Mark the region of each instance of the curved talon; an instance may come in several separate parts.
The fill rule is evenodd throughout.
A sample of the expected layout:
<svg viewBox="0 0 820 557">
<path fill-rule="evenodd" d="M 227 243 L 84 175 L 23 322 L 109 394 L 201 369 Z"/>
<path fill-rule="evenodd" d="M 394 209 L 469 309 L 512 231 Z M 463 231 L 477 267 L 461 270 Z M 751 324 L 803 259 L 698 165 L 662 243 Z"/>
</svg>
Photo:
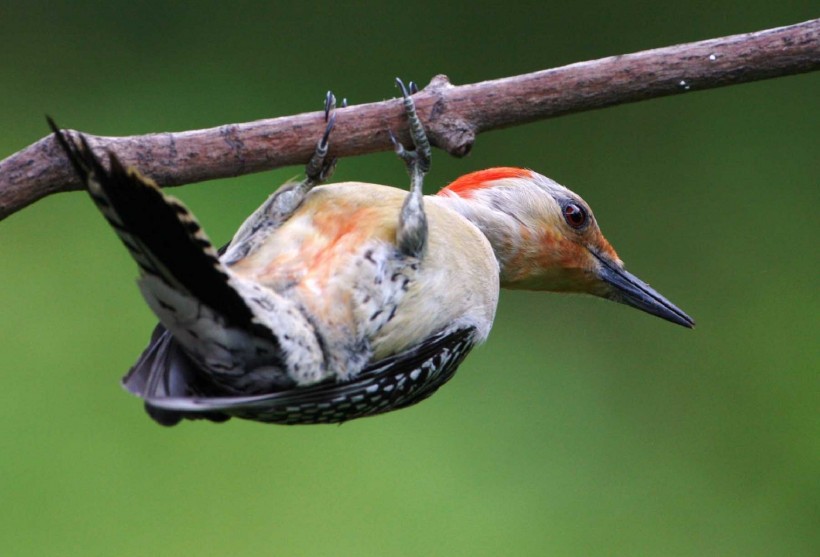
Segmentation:
<svg viewBox="0 0 820 557">
<path fill-rule="evenodd" d="M 329 115 L 332 110 L 336 108 L 336 98 L 332 91 L 328 90 L 326 94 L 324 106 L 325 121 L 328 122 Z"/>
<path fill-rule="evenodd" d="M 403 97 L 408 97 L 419 92 L 418 84 L 411 80 L 406 87 L 400 77 L 396 77 L 395 80 L 397 84 L 400 88 L 402 92 Z"/>
<path fill-rule="evenodd" d="M 335 124 L 336 118 L 335 111 L 330 116 L 330 117 L 326 119 L 327 124 L 325 130 L 322 137 L 318 143 L 316 147 L 324 149 L 326 155 L 327 148 L 329 143 L 329 137 L 332 130 Z"/>
<path fill-rule="evenodd" d="M 403 97 L 405 97 L 409 96 L 409 95 L 408 91 L 400 77 L 395 77 L 395 81 L 399 88 L 401 89 Z"/>
<path fill-rule="evenodd" d="M 411 152 L 407 150 L 392 131 L 388 129 L 388 133 L 391 141 L 394 147 L 394 151 L 406 164 L 410 164 L 413 157 Z"/>
</svg>

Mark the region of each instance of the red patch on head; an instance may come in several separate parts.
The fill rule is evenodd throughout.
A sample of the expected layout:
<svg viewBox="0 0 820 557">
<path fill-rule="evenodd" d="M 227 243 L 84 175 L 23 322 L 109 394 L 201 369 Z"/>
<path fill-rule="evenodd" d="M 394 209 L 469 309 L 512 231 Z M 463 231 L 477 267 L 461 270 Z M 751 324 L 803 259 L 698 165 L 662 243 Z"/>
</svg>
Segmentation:
<svg viewBox="0 0 820 557">
<path fill-rule="evenodd" d="M 532 176 L 531 171 L 525 169 L 513 167 L 497 167 L 471 173 L 460 177 L 438 192 L 440 196 L 445 192 L 451 192 L 463 198 L 467 198 L 471 197 L 472 193 L 478 190 L 491 185 L 493 181 L 510 178 L 528 178 Z"/>
</svg>

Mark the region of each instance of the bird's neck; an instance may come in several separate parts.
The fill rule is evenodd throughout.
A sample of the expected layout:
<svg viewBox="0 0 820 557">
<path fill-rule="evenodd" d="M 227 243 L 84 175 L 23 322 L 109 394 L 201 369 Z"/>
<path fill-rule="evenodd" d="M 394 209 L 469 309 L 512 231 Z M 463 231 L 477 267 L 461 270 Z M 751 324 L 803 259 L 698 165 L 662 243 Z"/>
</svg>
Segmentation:
<svg viewBox="0 0 820 557">
<path fill-rule="evenodd" d="M 520 277 L 523 262 L 532 258 L 535 254 L 529 253 L 527 246 L 533 245 L 526 236 L 529 230 L 521 221 L 506 213 L 496 209 L 489 205 L 454 195 L 435 195 L 436 202 L 458 213 L 468 220 L 478 228 L 488 240 L 494 252 L 500 268 L 500 281 L 502 287 L 515 287 Z"/>
</svg>

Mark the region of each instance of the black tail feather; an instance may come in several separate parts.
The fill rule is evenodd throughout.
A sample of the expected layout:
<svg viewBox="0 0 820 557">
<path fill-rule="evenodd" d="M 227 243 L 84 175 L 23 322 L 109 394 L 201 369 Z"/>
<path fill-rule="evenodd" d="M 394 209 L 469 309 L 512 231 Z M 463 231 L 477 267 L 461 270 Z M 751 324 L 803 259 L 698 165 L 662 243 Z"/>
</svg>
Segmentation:
<svg viewBox="0 0 820 557">
<path fill-rule="evenodd" d="M 164 194 L 153 181 L 142 176 L 134 168 L 125 168 L 114 153 L 108 151 L 109 169 L 104 167 L 82 134 L 78 134 L 79 142 L 75 141 L 59 129 L 52 119 L 47 118 L 57 141 L 62 148 L 96 204 L 120 237 L 144 273 L 156 276 L 173 288 L 198 300 L 223 316 L 230 324 L 245 328 L 255 327 L 252 312 L 239 294 L 229 283 L 227 274 L 218 259 L 217 253 L 194 217 L 181 202 Z"/>
<path fill-rule="evenodd" d="M 123 386 L 132 393 L 145 399 L 175 397 L 209 396 L 214 388 L 169 332 L 161 325 L 157 325 L 152 334 L 150 343 L 136 363 L 122 381 Z M 183 419 L 206 419 L 216 422 L 227 421 L 231 416 L 218 412 L 189 413 L 156 407 L 146 400 L 145 407 L 146 411 L 159 425 L 174 426 Z"/>
</svg>

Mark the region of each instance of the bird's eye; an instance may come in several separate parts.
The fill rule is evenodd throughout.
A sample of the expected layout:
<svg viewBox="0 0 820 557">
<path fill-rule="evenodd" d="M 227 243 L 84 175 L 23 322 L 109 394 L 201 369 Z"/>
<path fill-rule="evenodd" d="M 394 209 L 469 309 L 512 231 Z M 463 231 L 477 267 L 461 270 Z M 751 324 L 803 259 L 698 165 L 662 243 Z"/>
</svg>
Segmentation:
<svg viewBox="0 0 820 557">
<path fill-rule="evenodd" d="M 567 223 L 571 228 L 578 229 L 584 227 L 588 220 L 588 216 L 586 210 L 577 204 L 573 203 L 567 203 L 563 208 L 563 214 Z"/>
</svg>

